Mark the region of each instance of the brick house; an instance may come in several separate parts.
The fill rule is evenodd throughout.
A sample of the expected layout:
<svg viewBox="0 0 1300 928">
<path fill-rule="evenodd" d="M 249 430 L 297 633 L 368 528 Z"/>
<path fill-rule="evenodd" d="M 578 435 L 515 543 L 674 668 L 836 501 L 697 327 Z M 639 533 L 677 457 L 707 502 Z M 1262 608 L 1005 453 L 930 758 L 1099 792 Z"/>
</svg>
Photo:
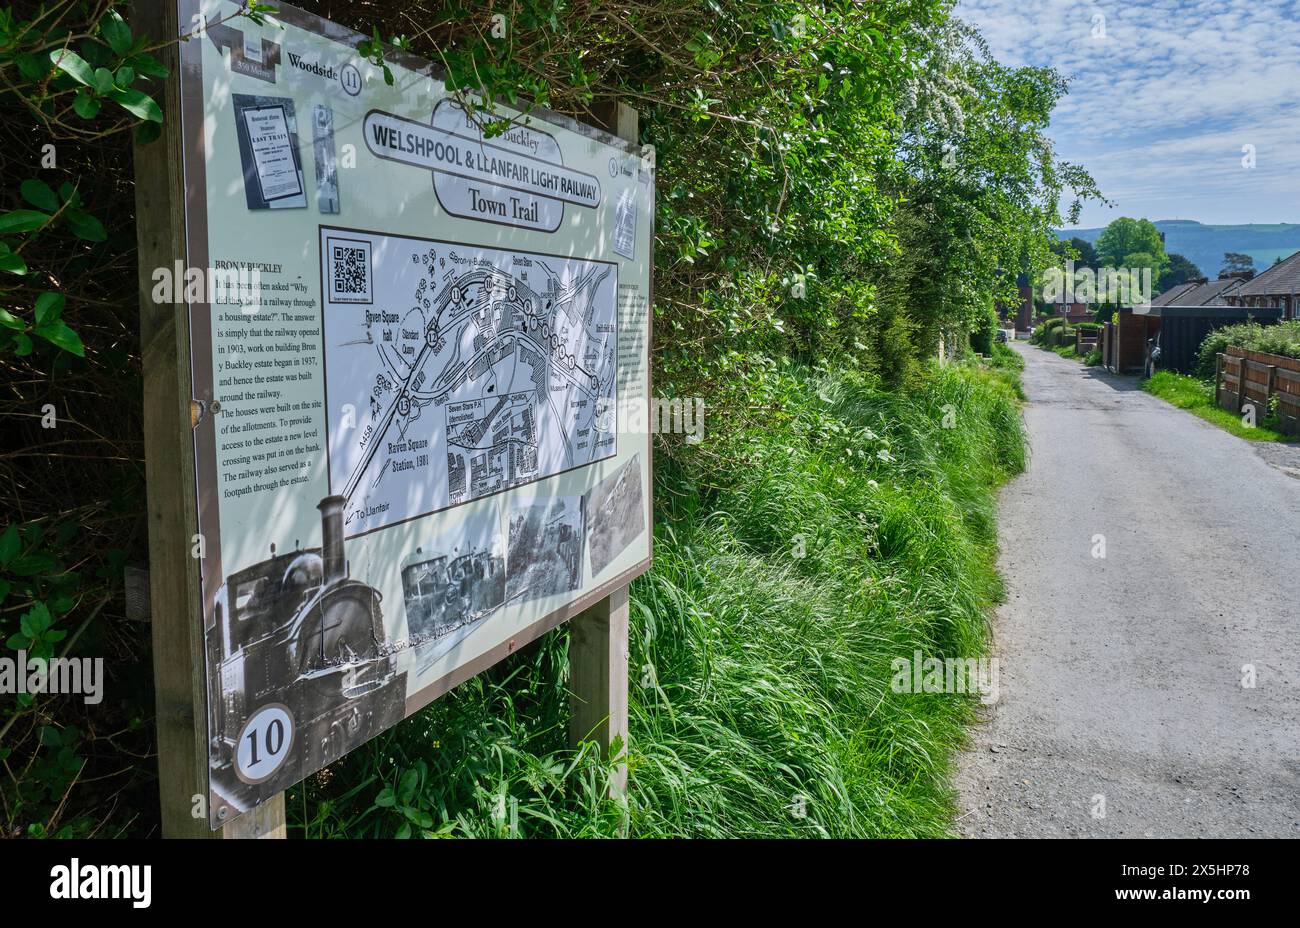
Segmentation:
<svg viewBox="0 0 1300 928">
<path fill-rule="evenodd" d="M 1300 319 L 1300 309 L 1297 305 L 1297 296 L 1300 292 L 1300 251 L 1261 272 L 1224 296 L 1229 305 L 1254 308 L 1279 308 L 1283 310 L 1282 319 Z"/>
</svg>

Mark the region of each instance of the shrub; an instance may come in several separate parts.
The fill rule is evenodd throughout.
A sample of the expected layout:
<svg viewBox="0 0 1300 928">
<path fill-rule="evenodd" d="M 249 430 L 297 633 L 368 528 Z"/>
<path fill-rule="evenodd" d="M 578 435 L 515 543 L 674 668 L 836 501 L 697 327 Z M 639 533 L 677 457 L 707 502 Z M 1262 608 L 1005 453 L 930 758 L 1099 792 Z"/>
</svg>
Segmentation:
<svg viewBox="0 0 1300 928">
<path fill-rule="evenodd" d="M 1231 346 L 1293 358 L 1300 359 L 1300 320 L 1291 320 L 1273 325 L 1262 325 L 1253 321 L 1221 328 L 1211 332 L 1201 344 L 1198 354 L 1197 374 L 1206 380 L 1214 377 L 1216 354 L 1224 352 Z"/>
<path fill-rule="evenodd" d="M 1043 322 L 1037 326 L 1031 339 L 1033 343 L 1042 346 L 1049 346 L 1052 344 L 1050 340 L 1052 333 L 1064 326 L 1066 320 L 1061 317 L 1053 317 Z"/>
<path fill-rule="evenodd" d="M 992 354 L 992 348 L 995 343 L 996 335 L 1000 325 L 1000 321 L 995 310 L 991 305 L 980 321 L 978 326 L 970 335 L 969 339 L 972 350 L 982 355 L 988 356 Z"/>
</svg>

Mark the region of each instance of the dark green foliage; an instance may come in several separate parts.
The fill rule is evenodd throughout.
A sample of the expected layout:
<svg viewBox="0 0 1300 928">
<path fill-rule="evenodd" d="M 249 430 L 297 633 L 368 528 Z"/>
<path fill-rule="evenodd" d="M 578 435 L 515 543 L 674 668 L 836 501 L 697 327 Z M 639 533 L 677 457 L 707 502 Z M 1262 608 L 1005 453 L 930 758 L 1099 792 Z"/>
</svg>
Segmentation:
<svg viewBox="0 0 1300 928">
<path fill-rule="evenodd" d="M 1224 352 L 1231 346 L 1293 358 L 1300 358 L 1300 321 L 1292 320 L 1273 325 L 1262 325 L 1254 321 L 1220 328 L 1211 332 L 1202 343 L 1198 351 L 1197 374 L 1204 379 L 1212 379 L 1215 373 L 1216 355 Z"/>
</svg>

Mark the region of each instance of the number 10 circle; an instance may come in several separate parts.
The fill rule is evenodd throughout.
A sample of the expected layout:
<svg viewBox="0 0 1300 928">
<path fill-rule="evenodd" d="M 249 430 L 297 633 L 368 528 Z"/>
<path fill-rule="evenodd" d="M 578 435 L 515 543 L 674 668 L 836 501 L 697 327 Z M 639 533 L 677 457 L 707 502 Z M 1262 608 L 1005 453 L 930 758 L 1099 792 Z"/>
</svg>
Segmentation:
<svg viewBox="0 0 1300 928">
<path fill-rule="evenodd" d="M 235 748 L 235 760 L 236 774 L 242 781 L 252 784 L 263 782 L 275 774 L 289 757 L 294 737 L 294 723 L 288 708 L 280 704 L 269 704 L 260 708 L 248 719 L 241 732 Z"/>
</svg>

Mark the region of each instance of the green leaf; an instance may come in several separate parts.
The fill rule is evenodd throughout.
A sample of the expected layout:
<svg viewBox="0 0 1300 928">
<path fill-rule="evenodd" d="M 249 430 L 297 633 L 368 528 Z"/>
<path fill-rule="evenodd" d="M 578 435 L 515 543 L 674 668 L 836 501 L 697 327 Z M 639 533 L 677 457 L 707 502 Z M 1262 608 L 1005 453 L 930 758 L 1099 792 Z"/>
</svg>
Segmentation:
<svg viewBox="0 0 1300 928">
<path fill-rule="evenodd" d="M 62 746 L 62 740 L 59 730 L 55 727 L 46 725 L 40 727 L 39 734 L 40 743 L 44 746 Z"/>
<path fill-rule="evenodd" d="M 44 603 L 38 602 L 20 619 L 20 626 L 24 633 L 32 637 L 38 637 L 51 626 L 52 620 L 47 607 Z"/>
<path fill-rule="evenodd" d="M 19 209 L 0 215 L 0 234 L 32 231 L 41 227 L 51 218 L 45 213 L 33 210 Z"/>
<path fill-rule="evenodd" d="M 7 566 L 18 553 L 21 547 L 21 537 L 16 524 L 11 524 L 0 537 L 0 566 Z"/>
<path fill-rule="evenodd" d="M 169 70 L 149 54 L 142 54 L 132 57 L 128 62 L 138 74 L 152 77 L 165 78 L 170 74 Z"/>
<path fill-rule="evenodd" d="M 106 241 L 107 236 L 102 224 L 97 218 L 83 210 L 70 208 L 63 214 L 63 218 L 66 222 L 76 237 L 89 241 L 96 242 Z"/>
<path fill-rule="evenodd" d="M 0 253 L 0 270 L 19 275 L 25 274 L 27 270 L 27 265 L 21 255 L 10 253 L 6 247 L 4 251 Z M 4 324 L 3 317 L 0 317 L 0 324 Z"/>
<path fill-rule="evenodd" d="M 50 59 L 53 64 L 71 76 L 80 83 L 89 86 L 93 84 L 94 74 L 93 70 L 88 63 L 75 52 L 69 49 L 58 49 L 50 53 Z"/>
<path fill-rule="evenodd" d="M 122 66 L 117 69 L 114 78 L 116 84 L 120 87 L 125 88 L 134 82 L 135 78 L 135 72 L 130 66 Z"/>
<path fill-rule="evenodd" d="M 381 808 L 388 808 L 394 806 L 396 802 L 396 797 L 392 788 L 386 787 L 377 795 L 374 801 L 374 805 Z"/>
<path fill-rule="evenodd" d="M 60 320 L 47 326 L 39 326 L 34 330 L 34 334 L 43 338 L 60 348 L 76 356 L 84 357 L 84 346 L 78 334 Z"/>
<path fill-rule="evenodd" d="M 409 803 L 413 797 L 418 785 L 418 772 L 412 768 L 404 772 L 400 780 L 399 787 L 397 792 L 400 799 L 403 803 Z"/>
<path fill-rule="evenodd" d="M 101 101 L 82 88 L 76 95 L 73 102 L 73 108 L 77 115 L 84 119 L 93 119 L 99 112 L 101 108 Z"/>
<path fill-rule="evenodd" d="M 99 94 L 104 95 L 108 94 L 113 88 L 114 82 L 113 73 L 105 67 L 95 68 L 93 79 L 93 87 Z"/>
<path fill-rule="evenodd" d="M 0 578 L 0 605 L 4 602 L 7 597 L 9 592 L 11 589 L 10 581 Z"/>
<path fill-rule="evenodd" d="M 133 134 L 136 143 L 142 145 L 151 143 L 161 136 L 161 127 L 158 123 L 150 122 L 143 122 L 137 125 Z"/>
<path fill-rule="evenodd" d="M 43 81 L 51 72 L 51 62 L 49 58 L 28 52 L 18 55 L 15 60 L 20 73 L 29 81 L 36 82 Z"/>
<path fill-rule="evenodd" d="M 80 206 L 80 197 L 79 193 L 71 183 L 65 181 L 60 185 L 59 192 L 60 196 L 65 203 L 69 203 L 72 207 Z"/>
<path fill-rule="evenodd" d="M 30 337 L 22 333 L 18 333 L 15 337 L 15 354 L 19 357 L 25 357 L 31 354 L 33 347 L 33 343 Z"/>
<path fill-rule="evenodd" d="M 33 576 L 38 574 L 47 573 L 55 567 L 55 561 L 53 557 L 47 554 L 35 552 L 30 552 L 15 559 L 9 566 L 9 570 L 14 574 L 20 576 Z"/>
<path fill-rule="evenodd" d="M 58 210 L 60 204 L 56 194 L 46 183 L 38 179 L 32 178 L 23 181 L 20 187 L 20 192 L 23 198 L 32 205 L 47 212 L 52 212 Z"/>
<path fill-rule="evenodd" d="M 131 47 L 132 37 L 130 29 L 119 14 L 115 11 L 111 11 L 101 22 L 101 35 L 113 51 L 120 56 L 127 54 Z"/>
<path fill-rule="evenodd" d="M 25 649 L 31 643 L 31 639 L 27 636 L 20 633 L 16 633 L 9 638 L 5 643 L 7 648 L 14 650 L 18 650 Z"/>
<path fill-rule="evenodd" d="M 62 312 L 66 301 L 64 294 L 55 292 L 45 292 L 38 297 L 35 305 L 34 316 L 37 326 L 42 326 L 52 323 L 58 319 Z"/>
<path fill-rule="evenodd" d="M 161 123 L 163 119 L 162 111 L 156 102 L 150 97 L 139 90 L 130 89 L 120 90 L 116 89 L 107 95 L 134 115 L 143 120 Z"/>
</svg>

